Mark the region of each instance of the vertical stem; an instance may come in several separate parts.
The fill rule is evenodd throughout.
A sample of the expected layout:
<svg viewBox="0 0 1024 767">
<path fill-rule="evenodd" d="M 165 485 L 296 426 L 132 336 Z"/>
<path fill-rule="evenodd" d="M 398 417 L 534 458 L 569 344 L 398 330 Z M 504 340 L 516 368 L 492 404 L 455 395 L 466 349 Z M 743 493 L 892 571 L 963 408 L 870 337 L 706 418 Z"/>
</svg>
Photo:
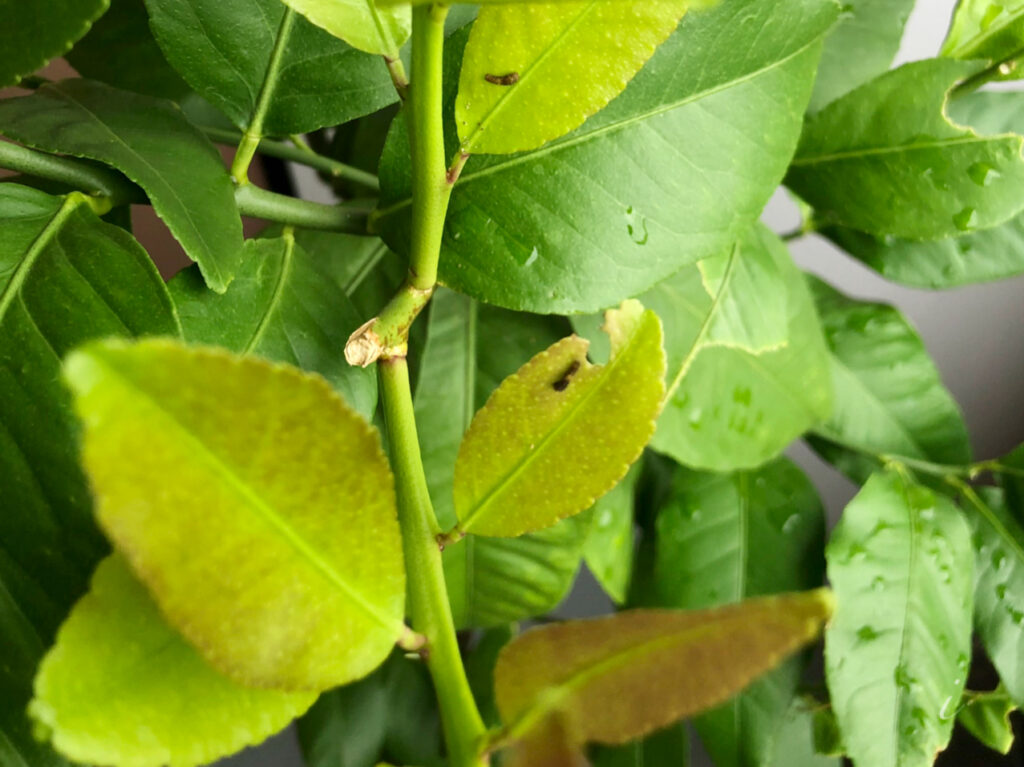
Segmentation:
<svg viewBox="0 0 1024 767">
<path fill-rule="evenodd" d="M 431 503 L 422 463 L 414 414 L 407 363 L 403 356 L 380 361 L 379 369 L 386 423 L 395 474 L 399 515 L 406 567 L 410 575 L 408 587 L 412 622 L 415 629 L 427 638 L 427 663 L 437 694 L 451 767 L 474 767 L 487 763 L 478 756 L 485 730 L 466 678 L 457 642 L 442 565 L 441 553 L 436 541 L 439 530 Z"/>
<path fill-rule="evenodd" d="M 264 79 L 250 123 L 243 135 L 231 167 L 231 174 L 238 185 L 245 185 L 249 183 L 248 170 L 263 135 L 264 123 L 266 116 L 273 101 L 284 53 L 287 47 L 296 14 L 290 7 L 286 7 L 283 15 Z"/>
</svg>

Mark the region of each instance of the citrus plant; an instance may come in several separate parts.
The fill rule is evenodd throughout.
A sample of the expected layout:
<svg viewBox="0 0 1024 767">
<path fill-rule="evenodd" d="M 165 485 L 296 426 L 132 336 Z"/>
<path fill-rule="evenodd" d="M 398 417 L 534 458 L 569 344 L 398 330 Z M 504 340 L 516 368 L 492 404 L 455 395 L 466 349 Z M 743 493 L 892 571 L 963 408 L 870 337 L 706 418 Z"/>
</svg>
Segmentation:
<svg viewBox="0 0 1024 767">
<path fill-rule="evenodd" d="M 468 6 L 365 0 L 5 0 L 0 35 L 0 84 L 24 89 L 0 104 L 0 253 L 0 764 L 22 767 L 193 767 L 260 742 L 294 722 L 308 767 L 687 765 L 691 720 L 717 767 L 925 767 L 948 745 L 955 720 L 997 751 L 1011 748 L 1008 716 L 1024 699 L 1024 452 L 976 463 L 962 418 L 915 331 L 895 308 L 856 301 L 795 267 L 785 241 L 816 233 L 896 282 L 937 289 L 1024 274 L 1024 97 L 984 86 L 1017 78 L 1024 49 L 1024 1 L 962 0 L 937 57 L 890 70 L 912 0 L 598 0 Z M 781 452 L 798 437 L 863 487 L 829 537 L 814 487 Z M 165 283 L 132 232 L 131 206 L 149 205 L 195 264 Z M 339 199 L 328 205 L 257 186 L 249 171 L 266 157 L 315 168 Z M 572 585 L 583 562 L 619 609 L 605 617 L 557 622 L 549 616 Z M 780 184 L 802 204 L 803 227 L 781 238 L 757 221 Z M 975 633 L 1003 682 L 997 690 L 966 689 Z M 63 55 L 82 77 L 52 82 L 37 71 Z M 807 665 L 824 625 L 824 664 Z M 256 237 L 243 235 L 242 217 L 264 222 Z"/>
</svg>

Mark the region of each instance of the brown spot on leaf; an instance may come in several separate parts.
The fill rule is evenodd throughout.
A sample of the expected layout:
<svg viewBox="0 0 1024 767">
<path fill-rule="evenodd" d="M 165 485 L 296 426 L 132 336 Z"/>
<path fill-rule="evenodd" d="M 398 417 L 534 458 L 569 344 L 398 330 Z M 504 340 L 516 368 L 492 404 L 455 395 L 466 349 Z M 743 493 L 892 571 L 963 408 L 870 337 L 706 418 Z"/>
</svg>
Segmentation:
<svg viewBox="0 0 1024 767">
<path fill-rule="evenodd" d="M 568 387 L 571 381 L 571 379 L 581 367 L 581 363 L 576 359 L 569 367 L 558 380 L 553 383 L 552 387 L 555 391 L 560 392 L 565 391 Z"/>
</svg>

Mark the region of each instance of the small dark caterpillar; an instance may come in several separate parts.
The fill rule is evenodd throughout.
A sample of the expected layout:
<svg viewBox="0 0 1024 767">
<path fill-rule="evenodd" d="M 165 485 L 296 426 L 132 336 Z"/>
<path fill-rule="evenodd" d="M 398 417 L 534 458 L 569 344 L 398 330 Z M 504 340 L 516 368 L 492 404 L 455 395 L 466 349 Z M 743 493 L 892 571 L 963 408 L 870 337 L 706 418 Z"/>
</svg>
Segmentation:
<svg viewBox="0 0 1024 767">
<path fill-rule="evenodd" d="M 504 75 L 485 74 L 484 79 L 489 83 L 504 86 L 510 86 L 516 84 L 520 78 L 518 72 L 511 72 L 511 73 Z"/>
<path fill-rule="evenodd" d="M 559 380 L 552 384 L 552 388 L 557 392 L 561 392 L 568 388 L 572 377 L 580 368 L 581 364 L 578 360 L 573 362 Z"/>
</svg>

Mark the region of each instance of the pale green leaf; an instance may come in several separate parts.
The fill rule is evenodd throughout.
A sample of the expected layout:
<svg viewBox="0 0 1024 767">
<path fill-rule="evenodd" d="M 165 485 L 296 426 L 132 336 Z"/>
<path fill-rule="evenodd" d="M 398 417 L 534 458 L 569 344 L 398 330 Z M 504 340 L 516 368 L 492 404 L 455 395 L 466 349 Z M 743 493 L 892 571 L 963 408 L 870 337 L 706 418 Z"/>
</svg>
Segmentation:
<svg viewBox="0 0 1024 767">
<path fill-rule="evenodd" d="M 106 548 L 93 522 L 88 488 L 78 464 L 77 430 L 68 393 L 60 383 L 60 357 L 80 343 L 99 337 L 181 333 L 161 279 L 145 252 L 126 231 L 97 219 L 84 196 L 74 195 L 65 200 L 7 182 L 0 185 L 0 433 L 0 476 L 3 480 L 0 520 L 0 693 L 0 764 L 52 767 L 66 763 L 33 738 L 25 712 L 36 667 L 66 613 L 86 589 L 91 572 Z"/>
<path fill-rule="evenodd" d="M 956 83 L 978 71 L 980 64 L 934 59 L 908 64 L 863 85 L 809 118 L 785 183 L 817 212 L 823 222 L 843 225 L 878 236 L 888 235 L 910 239 L 936 239 L 986 229 L 1006 222 L 1024 208 L 1024 160 L 1021 156 L 1022 137 L 1009 135 L 983 136 L 951 122 L 944 113 L 949 92 Z"/>
<path fill-rule="evenodd" d="M 39 668 L 30 714 L 58 751 L 78 762 L 116 765 L 120 767 L 199 766 L 265 740 L 307 709 L 316 700 L 316 692 L 288 692 L 244 687 L 217 672 L 165 622 L 156 606 L 119 556 L 104 559 L 95 573 L 90 592 L 78 602 L 58 633 L 57 640 Z"/>
<path fill-rule="evenodd" d="M 189 348 L 161 340 L 129 345 L 115 342 L 91 344 L 73 353 L 65 362 L 65 375 L 85 425 L 83 460 L 95 492 L 98 522 L 150 590 L 163 613 L 216 667 L 242 682 L 288 688 L 323 689 L 357 679 L 379 665 L 403 631 L 405 581 L 392 478 L 376 432 L 317 377 L 303 375 L 291 368 L 207 348 Z"/>
<path fill-rule="evenodd" d="M 617 99 L 574 132 L 537 150 L 514 156 L 470 157 L 453 190 L 439 267 L 443 284 L 488 303 L 542 313 L 596 312 L 640 294 L 688 264 L 723 253 L 754 224 L 783 175 L 798 141 L 823 36 L 837 17 L 838 5 L 830 0 L 725 0 L 709 11 L 689 14 Z M 406 120 L 397 119 L 391 131 L 380 163 L 381 205 L 375 221 L 387 242 L 399 253 L 408 254 L 410 187 Z M 446 40 L 446 109 L 453 109 L 464 33 Z M 459 149 L 453 120 L 448 122 L 446 149 L 450 157 Z"/>
<path fill-rule="evenodd" d="M 459 532 L 508 538 L 548 527 L 587 508 L 620 481 L 652 435 L 664 392 L 665 355 L 662 346 L 662 330 L 659 318 L 636 301 L 626 301 L 621 308 L 606 313 L 605 329 L 611 340 L 611 358 L 605 366 L 592 365 L 586 358 L 588 343 L 575 335 L 564 339 L 538 355 L 503 382 L 473 419 L 460 447 L 454 478 L 454 500 Z"/>
<path fill-rule="evenodd" d="M 242 225 L 234 197 L 232 182 L 217 150 L 170 102 L 115 89 L 97 82 L 74 79 L 44 86 L 32 96 L 0 101 L 0 133 L 38 149 L 94 159 L 116 167 L 145 190 L 154 208 L 191 258 L 198 263 L 208 285 L 219 293 L 225 290 L 242 260 Z"/>
<path fill-rule="evenodd" d="M 809 111 L 817 111 L 848 92 L 888 70 L 899 48 L 907 20 L 916 0 L 844 0 L 842 6 L 843 11 L 840 21 L 826 39 Z"/>
<path fill-rule="evenodd" d="M 146 0 L 154 34 L 168 59 L 197 92 L 222 111 L 240 128 L 248 127 L 269 68 L 286 7 L 280 0 Z M 276 64 L 275 90 L 262 126 L 268 135 L 286 135 L 344 123 L 377 110 L 397 100 L 397 94 L 381 58 L 357 51 L 301 17 L 295 19 Z"/>
<path fill-rule="evenodd" d="M 1010 715 L 1017 708 L 1004 689 L 1001 687 L 989 693 L 966 694 L 964 706 L 957 715 L 957 722 L 988 747 L 1004 755 L 1010 753 L 1014 740 L 1014 733 Z"/>
<path fill-rule="evenodd" d="M 697 609 L 735 603 L 754 596 L 809 589 L 821 585 L 824 573 L 824 513 L 813 487 L 799 469 L 786 459 L 780 459 L 757 470 L 720 475 L 678 470 L 671 496 L 657 514 L 653 587 L 656 604 L 666 607 Z M 797 657 L 761 679 L 731 701 L 696 719 L 697 729 L 717 767 L 761 767 L 771 763 L 775 736 L 792 704 L 803 664 Z"/>
<path fill-rule="evenodd" d="M 970 661 L 973 560 L 970 531 L 961 514 L 947 497 L 935 494 L 894 472 L 874 475 L 846 509 L 827 549 L 828 573 L 839 606 L 826 635 L 826 674 L 833 707 L 844 736 L 847 753 L 857 767 L 929 767 L 949 740 Z"/>
<path fill-rule="evenodd" d="M 634 518 L 634 497 L 641 467 L 639 463 L 633 466 L 627 476 L 610 492 L 598 500 L 592 510 L 592 519 L 589 533 L 584 546 L 584 559 L 592 574 L 612 600 L 621 605 L 626 601 L 633 564 L 635 543 Z"/>
<path fill-rule="evenodd" d="M 889 280 L 923 288 L 939 289 L 1006 278 L 1024 273 L 1024 214 L 1019 214 L 1004 224 L 993 228 L 935 241 L 918 241 L 889 237 L 876 237 L 839 226 L 826 227 L 822 234 Z M 949 111 L 954 120 L 983 133 L 1024 133 L 1024 94 L 1017 92 L 978 91 L 959 97 L 950 104 Z"/>
<path fill-rule="evenodd" d="M 455 110 L 461 153 L 506 154 L 534 149 L 573 130 L 618 95 L 675 28 L 692 3 L 688 0 L 653 0 L 641 3 L 591 1 L 587 2 L 485 5 L 474 23 L 465 49 Z"/>
<path fill-rule="evenodd" d="M 887 305 L 864 303 L 849 299 L 817 279 L 812 283 L 832 356 L 835 404 L 832 416 L 816 428 L 812 445 L 828 459 L 859 481 L 872 471 L 857 454 L 894 456 L 961 466 L 971 461 L 970 439 L 958 405 L 943 385 L 938 371 L 918 335 L 898 310 Z"/>
<path fill-rule="evenodd" d="M 4 22 L 0 27 L 0 88 L 12 85 L 41 68 L 50 60 L 64 54 L 108 8 L 110 0 L 32 0 L 32 2 L 5 2 L 2 9 Z"/>
<path fill-rule="evenodd" d="M 459 445 L 475 414 L 498 385 L 532 356 L 563 337 L 567 324 L 564 320 L 510 312 L 486 306 L 446 290 L 438 290 L 431 302 L 428 333 L 414 404 L 428 486 L 440 524 L 445 530 L 456 524 L 452 490 Z M 581 560 L 581 552 L 591 518 L 580 516 L 563 521 L 547 529 L 513 539 L 470 537 L 446 547 L 443 556 L 448 592 L 456 627 L 493 626 L 545 613 L 555 607 L 569 591 Z"/>
<path fill-rule="evenodd" d="M 774 757 L 770 762 L 770 767 L 841 767 L 842 763 L 839 759 L 822 755 L 816 752 L 813 725 L 814 713 L 809 709 L 809 701 L 801 699 L 795 702 L 777 732 L 774 741 Z"/>
<path fill-rule="evenodd" d="M 377 400 L 375 371 L 349 366 L 338 351 L 343 348 L 349 336 L 365 319 L 352 305 L 337 274 L 348 269 L 349 258 L 359 254 L 339 250 L 312 259 L 289 233 L 282 238 L 250 240 L 245 243 L 245 259 L 229 290 L 221 296 L 207 290 L 195 268 L 183 271 L 168 286 L 182 322 L 185 341 L 220 346 L 240 354 L 252 354 L 274 361 L 284 362 L 323 375 L 356 411 L 368 418 L 373 416 Z"/>
<path fill-rule="evenodd" d="M 372 54 L 379 54 L 392 59 L 398 58 L 400 48 L 411 32 L 411 12 L 407 5 L 387 6 L 378 6 L 375 0 L 284 0 L 285 4 L 297 11 L 314 24 L 359 50 Z"/>
<path fill-rule="evenodd" d="M 960 59 L 987 59 L 1000 61 L 1018 56 L 1024 46 L 1024 3 L 1020 0 L 960 0 L 947 38 L 942 49 L 942 55 Z"/>
<path fill-rule="evenodd" d="M 588 742 L 622 744 L 724 701 L 801 646 L 815 638 L 832 611 L 833 599 L 826 589 L 806 593 L 760 598 L 735 605 L 702 611 L 634 610 L 591 620 L 573 621 L 532 629 L 511 642 L 501 653 L 495 671 L 495 687 L 499 712 L 516 737 L 528 736 L 534 729 L 550 727 L 552 720 L 563 722 L 570 744 Z"/>
</svg>

